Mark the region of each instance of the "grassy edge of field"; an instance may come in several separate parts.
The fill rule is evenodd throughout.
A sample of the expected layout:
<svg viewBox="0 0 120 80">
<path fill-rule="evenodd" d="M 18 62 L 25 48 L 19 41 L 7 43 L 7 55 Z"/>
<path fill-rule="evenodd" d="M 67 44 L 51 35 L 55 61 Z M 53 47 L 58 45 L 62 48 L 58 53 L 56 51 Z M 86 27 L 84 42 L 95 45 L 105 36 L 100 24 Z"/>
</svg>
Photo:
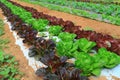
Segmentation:
<svg viewBox="0 0 120 80">
<path fill-rule="evenodd" d="M 1 65 L 0 68 L 0 80 L 20 80 L 21 76 L 22 78 L 23 73 L 19 71 L 18 64 L 18 63 L 15 59 L 15 57 L 11 55 L 4 52 L 3 50 L 4 48 L 8 48 L 7 45 L 10 41 L 8 40 L 10 39 L 7 39 L 1 38 L 5 33 L 4 30 L 4 23 L 2 19 L 0 19 L 0 65 Z"/>
</svg>

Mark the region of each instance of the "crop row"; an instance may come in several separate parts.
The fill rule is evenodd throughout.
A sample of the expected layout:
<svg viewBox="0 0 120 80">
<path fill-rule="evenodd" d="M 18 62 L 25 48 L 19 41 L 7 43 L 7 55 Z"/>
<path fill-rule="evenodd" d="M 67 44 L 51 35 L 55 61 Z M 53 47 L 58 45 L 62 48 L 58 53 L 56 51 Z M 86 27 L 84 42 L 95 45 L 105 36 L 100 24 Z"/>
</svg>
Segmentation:
<svg viewBox="0 0 120 80">
<path fill-rule="evenodd" d="M 94 57 L 92 57 L 90 55 L 86 55 L 87 52 L 90 51 L 96 44 L 92 42 L 87 41 L 86 39 L 79 39 L 80 40 L 74 41 L 74 38 L 77 36 L 75 34 L 69 34 L 69 33 L 61 33 L 58 36 L 61 39 L 61 41 L 57 43 L 57 52 L 59 55 L 62 55 L 62 56 L 64 55 L 64 56 L 67 56 L 67 57 L 75 57 L 76 58 L 75 65 L 77 67 L 83 70 L 83 73 L 84 75 L 91 75 L 91 74 L 94 74 L 94 75 L 99 75 L 102 68 L 104 67 L 106 67 L 106 68 L 111 68 L 114 67 L 115 65 L 119 64 L 119 58 L 115 57 L 115 55 L 113 55 L 113 53 L 106 51 L 106 49 L 103 49 L 102 48 L 98 50 L 98 54 L 94 55 Z M 110 61 L 110 63 L 109 63 L 109 59 L 111 56 L 114 56 L 115 60 L 114 61 Z M 34 55 L 38 54 L 35 52 L 36 50 L 34 50 L 34 48 L 32 48 L 33 50 L 31 52 L 33 53 L 34 52 Z M 86 61 L 88 61 L 89 64 L 87 64 L 87 67 L 83 67 L 85 64 Z M 29 12 L 30 8 L 28 7 L 21 6 L 21 7 L 26 8 Z M 50 32 L 54 32 L 55 29 L 55 27 L 52 26 L 50 29 L 53 27 L 53 31 Z M 118 63 L 115 63 L 114 61 L 118 60 Z M 85 59 L 86 61 L 83 61 L 81 62 L 81 60 Z M 42 61 L 44 63 L 44 61 L 42 59 L 39 60 Z M 17 6 L 20 6 L 18 3 Z M 83 54 L 82 53 L 80 54 L 80 52 L 83 52 Z M 33 12 L 35 11 L 32 9 Z M 93 65 L 90 67 L 91 64 Z M 51 20 L 49 15 L 49 18 Z M 56 30 L 58 29 L 58 26 Z M 71 54 L 71 53 L 74 53 L 74 54 Z M 102 55 L 99 55 L 101 53 Z M 81 59 L 80 56 L 82 56 Z M 88 69 L 88 66 L 89 66 L 89 69 Z M 15 5 L 16 3 L 14 3 Z M 36 14 L 37 12 L 35 12 Z M 82 55 L 84 55 L 83 57 Z M 109 55 L 108 57 L 107 55 Z M 84 56 L 86 56 L 86 58 Z M 96 58 L 95 56 L 97 56 Z M 107 56 L 106 58 L 105 56 Z M 100 59 L 102 59 L 102 61 Z M 106 61 L 106 59 L 108 60 Z M 103 64 L 103 62 L 105 63 Z M 85 43 L 83 44 L 83 43 Z M 104 54 L 104 56 L 103 55 Z M 76 55 L 74 56 L 74 55 Z M 88 58 L 86 59 L 86 58 Z M 93 63 L 95 63 L 93 64 Z M 84 64 L 82 65 L 82 64 Z M 95 66 L 95 65 L 97 65 Z M 34 14 L 35 15 L 35 14 Z M 37 16 L 37 15 L 36 15 Z M 47 16 L 48 17 L 48 16 Z M 38 18 L 38 17 L 37 18 Z M 56 19 L 57 20 L 57 19 Z M 55 25 L 55 24 L 54 24 Z M 41 50 L 41 49 L 40 49 Z M 80 55 L 79 54 L 80 54 Z M 79 57 L 78 57 L 79 56 Z M 103 58 L 103 59 L 102 58 Z M 111 63 L 112 62 L 112 63 Z M 99 63 L 99 64 L 98 64 Z M 102 65 L 101 64 L 102 64 Z M 101 65 L 101 66 L 100 66 Z M 99 66 L 99 67 L 98 67 Z"/>
<path fill-rule="evenodd" d="M 115 39 L 109 35 L 104 35 L 100 33 L 96 33 L 95 31 L 85 31 L 80 29 L 82 28 L 80 28 L 81 26 L 78 26 L 74 25 L 72 21 L 64 21 L 63 19 L 55 17 L 56 16 L 52 16 L 42 13 L 44 12 L 38 12 L 37 10 L 30 7 L 20 5 L 20 4 L 15 3 L 11 1 L 13 4 L 21 7 L 25 9 L 29 12 L 31 12 L 32 16 L 37 19 L 42 19 L 40 20 L 44 19 L 43 20 L 45 19 L 48 20 L 48 24 L 51 25 L 59 25 L 63 28 L 62 31 L 76 34 L 76 38 L 75 36 L 76 39 L 85 38 L 89 40 L 97 43 L 96 47 L 98 48 L 103 47 L 104 47 L 109 50 L 118 54 L 120 54 L 120 45 L 119 47 L 120 43 L 120 39 Z M 33 21 L 35 23 L 34 18 L 33 20 L 31 19 L 27 21 L 29 22 L 28 23 L 32 24 Z M 40 24 L 35 24 L 38 25 Z"/>
<path fill-rule="evenodd" d="M 120 18 L 119 12 L 120 14 L 119 9 L 120 11 L 120 6 L 114 5 L 113 4 L 109 5 L 97 4 L 90 3 L 78 2 L 71 1 L 59 0 L 60 1 L 52 0 L 39 0 L 39 1 L 47 3 L 56 4 L 57 5 L 66 6 L 72 8 L 83 10 L 91 11 L 96 13 L 110 15 L 115 17 L 119 16 Z"/>
<path fill-rule="evenodd" d="M 31 29 L 26 29 L 29 31 L 22 31 L 26 28 L 21 28 L 21 26 L 18 27 L 18 23 L 17 22 L 17 27 L 14 27 L 11 29 L 18 30 L 20 29 L 20 33 L 24 32 L 21 37 L 25 38 L 24 42 L 29 42 L 34 45 L 30 48 L 30 56 L 34 56 L 39 55 L 39 60 L 48 66 L 49 66 L 48 68 L 38 69 L 37 74 L 42 72 L 40 71 L 44 71 L 46 70 L 45 74 L 48 73 L 49 69 L 50 68 L 51 68 L 56 71 L 58 69 L 54 69 L 60 67 L 60 71 L 61 70 L 61 66 L 63 63 L 67 63 L 65 62 L 67 58 L 68 57 L 74 57 L 76 58 L 75 65 L 76 67 L 81 69 L 82 70 L 84 75 L 89 75 L 93 74 L 95 75 L 99 75 L 101 70 L 103 67 L 110 68 L 111 68 L 119 64 L 120 57 L 118 56 L 114 53 L 108 51 L 104 48 L 99 49 L 97 53 L 99 53 L 92 56 L 90 56 L 89 52 L 94 46 L 95 48 L 96 43 L 94 42 L 88 41 L 87 39 L 83 38 L 77 40 L 73 39 L 77 36 L 74 34 L 67 33 L 62 31 L 58 36 L 58 31 L 57 31 L 57 35 L 55 31 L 58 30 L 60 31 L 61 27 L 59 26 L 51 26 L 48 31 L 51 32 L 55 32 L 51 34 L 56 35 L 61 39 L 60 40 L 60 41 L 55 44 L 52 40 L 46 40 L 43 38 L 37 38 L 34 36 L 31 35 L 35 34 L 36 36 L 36 34 L 32 32 L 30 35 L 29 32 L 30 34 L 29 30 Z M 25 15 L 25 13 L 29 14 L 29 12 L 28 12 L 23 9 L 19 7 L 17 7 L 13 5 L 8 2 L 4 2 L 6 6 L 8 6 L 14 14 L 16 14 L 24 20 L 23 16 L 20 16 L 24 13 Z M 34 25 L 33 29 L 34 27 L 35 29 L 43 27 L 43 25 L 37 25 L 36 24 L 37 28 Z M 54 55 L 55 53 L 56 51 L 61 57 L 60 59 L 58 56 Z M 31 11 L 31 8 L 22 6 L 24 8 Z M 46 22 L 41 24 L 45 24 L 44 28 L 48 23 L 46 20 L 44 21 Z M 32 20 L 37 21 L 39 21 L 39 19 L 37 20 L 33 18 L 32 19 Z M 31 25 L 33 25 L 33 21 L 29 21 L 31 22 Z M 16 8 L 19 13 L 13 11 L 16 11 Z M 32 9 L 33 12 L 37 10 Z M 40 21 L 43 22 L 44 20 L 41 19 Z M 19 4 L 13 3 L 16 4 L 18 6 L 20 6 Z M 111 62 L 109 59 L 112 57 Z M 27 17 L 26 19 L 27 21 L 28 22 Z M 66 70 L 64 69 L 62 68 L 62 70 Z M 67 79 L 65 78 L 65 80 L 69 80 Z M 46 17 L 45 14 L 44 17 Z M 54 23 L 56 23 L 55 20 Z M 57 50 L 55 48 L 56 46 Z M 65 74 L 68 75 L 68 73 Z M 70 54 L 73 53 L 75 54 Z M 62 61 L 64 62 L 59 62 Z M 71 76 L 67 77 L 68 78 Z M 47 22 L 47 24 L 45 23 Z M 34 32 L 36 32 L 35 30 Z M 65 57 L 66 55 L 67 57 Z M 65 65 L 64 67 L 66 67 Z M 68 72 L 67 70 L 66 72 Z M 35 14 L 34 15 L 35 17 Z M 50 19 L 50 16 L 49 17 Z M 38 30 L 39 32 L 39 29 Z M 66 53 L 67 52 L 69 53 Z"/>
<path fill-rule="evenodd" d="M 33 3 L 38 4 L 45 7 L 49 8 L 53 10 L 56 10 L 69 13 L 72 14 L 80 16 L 82 16 L 93 19 L 106 22 L 108 23 L 117 24 L 115 25 L 120 25 L 120 15 L 118 14 L 120 14 L 119 10 L 120 12 L 120 7 L 116 5 L 112 5 L 112 4 L 107 6 L 107 7 L 101 4 L 86 3 L 82 2 L 76 2 L 66 1 L 68 2 L 60 0 L 59 1 L 53 0 L 46 0 L 48 1 L 44 0 L 41 0 L 39 1 L 30 2 Z M 26 1 L 29 2 L 31 1 Z"/>
<path fill-rule="evenodd" d="M 74 68 L 74 65 L 70 63 L 66 62 L 67 58 L 68 57 L 63 56 L 61 57 L 57 57 L 54 53 L 55 44 L 54 43 L 52 40 L 46 40 L 41 37 L 36 37 L 36 35 L 37 31 L 36 31 L 30 26 L 23 22 L 18 16 L 13 14 L 10 9 L 5 6 L 4 4 L 6 4 L 8 2 L 3 2 L 5 3 L 3 4 L 1 3 L 0 2 L 0 6 L 4 12 L 4 14 L 7 18 L 9 22 L 10 21 L 12 25 L 12 30 L 18 31 L 17 32 L 17 34 L 24 39 L 28 43 L 34 44 L 35 49 L 36 48 L 40 47 L 44 50 L 43 53 L 45 53 L 41 55 L 42 61 L 43 59 L 45 60 L 44 63 L 46 62 L 48 67 L 46 68 L 41 68 L 36 71 L 36 74 L 39 76 L 43 76 L 44 80 L 84 80 L 82 79 L 87 80 L 89 79 L 86 77 L 80 76 L 81 71 L 78 69 Z M 47 52 L 48 50 L 48 54 Z"/>
<path fill-rule="evenodd" d="M 78 2 L 86 2 L 95 3 L 99 4 L 98 3 L 106 5 L 107 4 L 113 4 L 120 5 L 120 1 L 118 0 L 75 0 Z M 69 1 L 76 1 L 74 0 L 66 0 Z"/>
</svg>

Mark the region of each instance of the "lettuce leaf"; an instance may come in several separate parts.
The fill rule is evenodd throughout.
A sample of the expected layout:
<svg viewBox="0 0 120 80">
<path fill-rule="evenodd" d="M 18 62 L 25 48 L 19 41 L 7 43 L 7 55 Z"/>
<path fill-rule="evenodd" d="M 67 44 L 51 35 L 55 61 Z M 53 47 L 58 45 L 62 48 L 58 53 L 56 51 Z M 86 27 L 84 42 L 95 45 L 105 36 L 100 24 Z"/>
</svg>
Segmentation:
<svg viewBox="0 0 120 80">
<path fill-rule="evenodd" d="M 66 42 L 70 41 L 73 41 L 76 36 L 76 34 L 74 34 L 66 32 L 63 32 L 59 34 L 58 37 L 63 41 L 68 41 Z"/>
<path fill-rule="evenodd" d="M 62 27 L 60 26 L 50 26 L 49 30 L 48 28 L 49 33 L 55 36 L 60 35 L 58 34 L 62 32 Z"/>
<path fill-rule="evenodd" d="M 88 52 L 89 51 L 94 47 L 96 46 L 96 43 L 88 40 L 86 38 L 82 38 L 76 41 L 77 44 L 78 42 L 79 49 L 84 52 Z"/>
</svg>

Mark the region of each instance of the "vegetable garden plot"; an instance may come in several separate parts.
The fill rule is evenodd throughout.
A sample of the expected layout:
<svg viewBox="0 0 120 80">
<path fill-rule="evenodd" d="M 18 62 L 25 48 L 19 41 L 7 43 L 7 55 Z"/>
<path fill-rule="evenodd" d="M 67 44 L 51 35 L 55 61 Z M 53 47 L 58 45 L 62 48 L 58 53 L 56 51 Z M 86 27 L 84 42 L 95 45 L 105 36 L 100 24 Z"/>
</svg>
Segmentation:
<svg viewBox="0 0 120 80">
<path fill-rule="evenodd" d="M 45 0 L 33 1 L 27 0 L 27 2 L 38 4 L 42 6 L 46 7 L 50 9 L 64 12 L 80 16 L 86 17 L 88 18 L 97 20 L 113 24 L 120 25 L 119 22 L 120 24 L 119 20 L 120 22 L 120 12 L 119 14 L 120 9 L 119 5 L 109 4 L 111 5 L 107 4 L 109 5 L 105 4 L 107 5 L 99 4 L 88 3 L 82 2 L 76 2 L 72 1 L 58 0 L 60 1 L 52 0 Z"/>
<path fill-rule="evenodd" d="M 52 58 L 58 61 L 58 62 L 63 63 L 63 65 L 65 65 L 65 63 L 64 62 L 61 62 L 64 61 L 64 57 L 63 57 L 62 61 L 61 60 L 59 60 L 59 57 L 56 56 L 56 57 Z M 53 79 L 57 77 L 58 78 L 55 74 L 52 73 L 50 74 L 50 73 L 49 74 L 47 73 L 47 75 L 44 78 L 48 78 L 49 79 L 49 76 L 51 76 L 52 77 L 53 76 Z M 82 77 L 82 76 L 81 77 L 78 75 L 78 80 L 80 77 L 82 79 L 84 78 L 84 79 L 87 79 L 87 77 Z M 76 71 L 80 71 L 73 68 L 73 69 L 71 68 L 72 70 L 75 70 L 73 73 L 74 74 Z M 40 70 L 37 71 L 36 74 L 38 74 L 39 71 L 39 74 L 40 74 Z M 38 37 L 38 40 L 40 40 L 41 38 Z M 55 64 L 59 64 L 55 62 L 55 63 L 53 63 L 55 65 Z M 74 78 L 74 76 L 72 76 L 71 78 Z M 12 18 L 9 18 L 10 21 Z M 6 10 L 9 11 L 9 9 Z M 65 58 L 65 61 L 66 61 L 66 58 Z M 69 68 L 70 66 L 68 66 Z M 49 68 L 47 68 L 48 70 Z M 31 41 L 30 42 L 31 43 Z M 2 5 L 3 6 L 3 5 Z M 6 14 L 6 13 L 5 13 Z M 9 16 L 9 15 L 8 16 Z M 14 16 L 14 15 L 13 15 Z M 12 20 L 13 21 L 13 20 Z M 16 20 L 15 20 L 16 21 Z M 14 26 L 15 27 L 15 26 Z M 68 63 L 69 64 L 69 63 Z M 61 64 L 62 65 L 62 64 Z M 60 66 L 60 65 L 59 65 Z M 67 66 L 67 65 L 66 65 Z M 52 66 L 51 66 L 52 67 Z M 72 67 L 72 66 L 71 67 Z M 42 69 L 42 68 L 41 68 Z M 50 71 L 49 71 L 50 72 Z M 43 73 L 42 73 L 43 74 Z M 79 74 L 79 73 L 78 73 Z M 40 75 L 39 75 L 40 76 Z M 68 78 L 69 78 L 69 77 Z"/>
<path fill-rule="evenodd" d="M 52 25 L 61 25 L 59 26 L 63 27 L 63 31 L 76 34 L 77 35 L 76 37 L 77 39 L 82 38 L 87 38 L 89 40 L 93 41 L 97 43 L 97 47 L 100 48 L 100 47 L 104 47 L 111 51 L 116 52 L 118 55 L 119 53 L 119 48 L 120 50 L 119 45 L 119 43 L 120 39 L 115 39 L 109 35 L 106 34 L 106 35 L 99 33 L 94 32 L 96 31 L 85 31 L 80 29 L 81 26 L 77 26 L 72 23 L 74 22 L 68 21 L 63 21 L 63 19 L 59 18 L 54 17 L 56 16 L 52 16 L 42 13 L 43 12 L 38 12 L 38 11 L 32 8 L 25 6 L 23 6 L 19 4 L 13 2 L 11 3 L 18 5 L 16 6 L 21 6 L 21 7 L 26 9 L 27 11 L 31 12 L 33 17 L 35 18 L 37 18 L 35 19 L 32 19 L 32 18 L 28 20 L 25 21 L 28 22 L 30 25 L 32 21 L 33 22 L 36 22 L 31 25 L 36 29 L 36 30 L 41 31 L 39 30 L 40 28 L 42 32 L 42 30 L 45 30 L 45 26 L 49 24 Z M 38 30 L 38 26 L 35 25 L 44 25 L 40 27 L 39 28 L 39 29 Z M 39 24 L 39 21 L 40 21 L 43 20 L 42 24 Z M 36 21 L 36 20 L 37 19 L 39 19 L 41 20 Z M 31 17 L 27 17 L 29 18 Z"/>
<path fill-rule="evenodd" d="M 40 20 L 39 22 L 42 22 L 42 27 L 40 23 L 39 28 L 38 30 L 37 28 L 35 27 L 32 28 L 36 28 L 38 31 L 42 31 L 43 30 L 48 29 L 48 31 L 53 35 L 51 36 L 58 35 L 58 38 L 60 38 L 60 41 L 55 45 L 55 44 L 52 40 L 45 40 L 44 38 L 36 37 L 36 31 L 32 30 L 31 26 L 28 26 L 24 24 L 20 25 L 21 22 L 22 24 L 22 20 L 21 19 L 23 19 L 23 22 L 25 18 L 24 18 L 22 17 L 20 12 L 24 13 L 25 11 L 21 9 L 21 12 L 20 10 L 19 13 L 14 12 L 14 10 L 15 6 L 12 5 L 6 2 L 7 3 L 6 6 L 7 6 L 12 10 L 14 14 L 17 14 L 17 16 L 16 16 L 12 14 L 11 18 L 9 16 L 9 19 L 8 20 L 12 22 L 15 20 L 18 20 L 18 22 L 16 22 L 12 28 L 13 30 L 17 30 L 19 36 L 24 38 L 25 39 L 24 42 L 29 42 L 29 44 L 33 44 L 33 45 L 30 49 L 30 54 L 33 56 L 39 54 L 41 56 L 39 60 L 41 61 L 49 67 L 47 68 L 41 68 L 37 70 L 36 74 L 40 76 L 47 74 L 47 75 L 45 78 L 49 78 L 51 76 L 54 78 L 62 78 L 58 75 L 62 75 L 62 74 L 65 69 L 66 76 L 61 76 L 66 80 L 71 80 L 75 79 L 76 80 L 82 78 L 87 79 L 87 78 L 82 76 L 78 77 L 75 77 L 74 75 L 76 71 L 80 71 L 78 69 L 74 69 L 74 65 L 75 67 L 77 64 L 76 64 L 75 65 L 64 62 L 68 59 L 66 58 L 74 57 L 76 58 L 76 62 L 78 61 L 78 63 L 80 59 L 77 60 L 77 55 L 80 55 L 79 57 L 83 58 L 84 59 L 87 57 L 90 57 L 86 59 L 89 60 L 88 63 L 96 57 L 99 56 L 98 59 L 101 56 L 101 58 L 105 58 L 102 54 L 100 54 L 102 55 L 97 54 L 93 57 L 85 53 L 90 53 L 87 51 L 91 51 L 91 49 L 97 44 L 94 42 L 92 42 L 84 38 L 82 38 L 78 40 L 75 39 L 76 35 L 77 34 L 71 34 L 67 32 L 60 32 L 62 31 L 60 27 L 56 27 L 52 26 L 49 28 L 45 26 L 49 24 L 48 23 L 46 20 Z M 99 49 L 98 47 L 99 50 L 98 51 L 99 53 L 107 53 L 104 55 L 110 55 L 106 57 L 106 59 L 109 59 L 109 57 L 114 56 L 113 58 L 117 59 L 111 62 L 113 63 L 107 63 L 107 61 L 105 61 L 105 64 L 100 66 L 103 68 L 105 66 L 110 68 L 115 66 L 115 65 L 120 63 L 119 62 L 113 65 L 114 61 L 119 60 L 119 55 L 118 57 L 115 53 L 110 52 L 103 48 Z M 66 54 L 63 54 L 66 52 L 63 52 L 62 57 L 58 57 L 58 56 L 54 54 L 55 49 L 55 46 L 57 46 L 56 49 L 62 49 L 61 44 L 63 44 L 63 46 L 68 46 L 68 45 L 72 46 L 68 49 L 73 50 L 68 53 Z M 94 73 L 90 73 L 88 69 L 88 72 L 84 72 L 81 74 L 82 75 L 89 75 L 93 74 L 96 75 L 98 74 L 99 76 L 99 69 L 97 74 L 96 70 Z M 70 70 L 67 68 L 71 68 L 71 67 L 73 68 L 71 74 L 73 75 L 71 76 L 70 76 L 67 70 Z M 73 47 L 74 43 L 77 44 L 75 43 L 79 44 L 78 47 Z M 83 64 L 84 65 L 83 61 L 82 63 L 78 64 L 78 67 L 79 67 Z M 36 19 L 32 18 L 33 21 L 36 21 L 36 24 L 38 24 L 38 22 L 37 23 Z M 48 69 L 50 68 L 51 69 L 52 67 L 52 72 Z M 29 16 L 29 18 L 26 18 L 26 21 L 28 19 L 32 16 Z M 25 30 L 26 28 L 29 33 L 25 32 L 27 30 Z M 60 34 L 57 33 L 59 32 L 55 30 L 59 30 Z M 77 52 L 73 54 L 70 53 L 72 52 Z M 82 68 L 80 68 L 84 71 L 86 70 Z M 52 74 L 48 74 L 46 73 L 50 72 Z M 65 23 L 65 27 L 66 26 L 68 23 Z M 20 9 L 18 6 L 18 8 L 16 7 L 18 10 Z M 34 25 L 34 23 L 32 23 L 32 27 Z M 83 40 L 84 44 L 81 44 Z M 59 69 L 56 69 L 56 67 L 59 67 Z M 20 18 L 17 17 L 20 16 L 21 18 L 20 20 Z M 58 47 L 58 45 L 60 45 L 59 48 Z M 83 52 L 81 53 L 79 54 L 79 52 Z M 70 44 L 66 43 L 69 42 Z M 13 16 L 14 19 L 12 19 Z M 19 27 L 23 26 L 22 27 L 22 28 Z M 28 7 L 27 9 L 29 10 Z M 29 14 L 28 11 L 27 13 Z M 17 25 L 19 24 L 20 26 Z M 44 23 L 44 28 L 43 26 Z M 65 50 L 60 50 L 63 51 Z M 64 66 L 59 66 L 62 65 Z M 55 23 L 54 21 L 53 23 Z M 69 66 L 67 65 L 69 64 Z M 93 70 L 95 70 L 94 68 Z M 5 13 L 8 16 L 7 14 Z M 54 31 L 51 31 L 52 30 Z M 65 44 L 67 45 L 64 45 Z M 83 54 L 83 57 L 82 56 Z M 54 73 L 56 74 L 53 74 Z M 79 73 L 78 74 L 79 76 Z"/>
<path fill-rule="evenodd" d="M 94 20 L 93 20 L 86 18 L 78 16 L 73 15 L 71 14 L 65 13 L 60 11 L 52 10 L 48 8 L 43 7 L 38 4 L 35 4 L 31 2 L 32 3 L 29 2 L 21 1 L 11 0 L 15 2 L 16 2 L 25 6 L 27 5 L 33 7 L 39 11 L 40 12 L 42 12 L 49 15 L 58 17 L 59 18 L 63 18 L 65 21 L 70 20 L 68 21 L 73 21 L 73 23 L 77 25 L 81 25 L 82 27 L 81 28 L 85 29 L 89 27 L 93 29 L 91 30 L 98 32 L 99 33 L 108 34 L 114 37 L 115 38 L 120 38 L 119 33 L 120 27 L 119 26 L 106 23 Z"/>
</svg>

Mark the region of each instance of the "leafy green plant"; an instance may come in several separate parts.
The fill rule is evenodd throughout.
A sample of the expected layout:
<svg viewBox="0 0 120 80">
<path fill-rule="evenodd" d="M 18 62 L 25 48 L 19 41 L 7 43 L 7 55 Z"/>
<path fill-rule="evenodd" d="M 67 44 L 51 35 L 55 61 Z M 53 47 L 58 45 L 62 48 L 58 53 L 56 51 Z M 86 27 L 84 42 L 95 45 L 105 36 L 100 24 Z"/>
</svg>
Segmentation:
<svg viewBox="0 0 120 80">
<path fill-rule="evenodd" d="M 33 25 L 32 23 L 33 28 L 38 29 L 36 30 L 41 31 L 45 30 L 47 25 L 48 25 L 49 21 L 44 19 L 40 19 L 35 21 L 34 21 Z"/>
<path fill-rule="evenodd" d="M 76 67 L 82 69 L 83 71 L 83 75 L 92 75 L 90 74 L 92 70 L 94 70 L 93 66 L 90 66 L 94 63 L 94 59 L 92 58 L 93 57 L 88 54 L 84 52 L 76 52 L 74 56 L 76 58 L 75 65 Z"/>
<path fill-rule="evenodd" d="M 82 75 L 87 75 L 88 76 L 92 74 L 98 76 L 99 76 L 102 69 L 103 68 L 112 68 L 119 64 L 120 64 L 120 56 L 118 56 L 112 52 L 108 51 L 104 48 L 101 48 L 99 49 L 97 54 L 91 55 L 87 53 L 83 52 L 79 52 L 73 53 L 76 55 L 74 57 L 76 58 L 75 65 L 76 67 L 82 69 L 83 71 Z"/>
<path fill-rule="evenodd" d="M 73 41 L 76 36 L 76 34 L 72 34 L 67 32 L 62 32 L 57 36 L 63 41 Z"/>
<path fill-rule="evenodd" d="M 118 56 L 112 52 L 108 51 L 104 48 L 101 48 L 98 50 L 98 54 L 97 53 L 96 57 L 99 56 L 99 59 L 102 59 L 98 61 L 103 64 L 105 68 L 112 68 L 119 64 L 120 62 L 120 56 Z M 104 62 L 103 63 L 103 61 L 104 61 Z"/>
<path fill-rule="evenodd" d="M 21 71 L 20 73 L 17 67 L 18 63 L 18 62 L 15 61 L 15 57 L 12 56 L 4 53 L 3 51 L 0 51 L 0 66 L 1 64 L 0 69 L 0 74 L 2 77 L 0 79 L 3 80 L 7 79 L 8 80 L 19 80 L 22 75 Z"/>
<path fill-rule="evenodd" d="M 59 56 L 66 56 L 70 57 L 68 58 L 73 57 L 74 54 L 73 54 L 76 50 L 77 52 L 78 46 L 74 43 L 72 42 L 74 41 L 65 42 L 67 41 L 59 41 L 57 44 L 57 52 Z"/>
<path fill-rule="evenodd" d="M 76 44 L 78 44 L 79 49 L 83 52 L 87 52 L 91 50 L 92 48 L 96 46 L 96 43 L 88 40 L 86 38 L 82 38 L 78 40 L 77 39 Z"/>
<path fill-rule="evenodd" d="M 62 32 L 62 27 L 60 26 L 50 26 L 49 30 L 48 28 L 49 33 L 55 36 L 60 35 L 58 34 Z"/>
<path fill-rule="evenodd" d="M 87 39 L 83 38 L 80 39 L 75 41 L 70 40 L 72 41 L 59 41 L 57 44 L 57 49 L 58 55 L 63 56 L 73 57 L 75 52 L 79 52 L 77 51 L 83 52 L 87 52 L 91 50 L 96 44 L 95 42 L 88 41 Z"/>
</svg>

